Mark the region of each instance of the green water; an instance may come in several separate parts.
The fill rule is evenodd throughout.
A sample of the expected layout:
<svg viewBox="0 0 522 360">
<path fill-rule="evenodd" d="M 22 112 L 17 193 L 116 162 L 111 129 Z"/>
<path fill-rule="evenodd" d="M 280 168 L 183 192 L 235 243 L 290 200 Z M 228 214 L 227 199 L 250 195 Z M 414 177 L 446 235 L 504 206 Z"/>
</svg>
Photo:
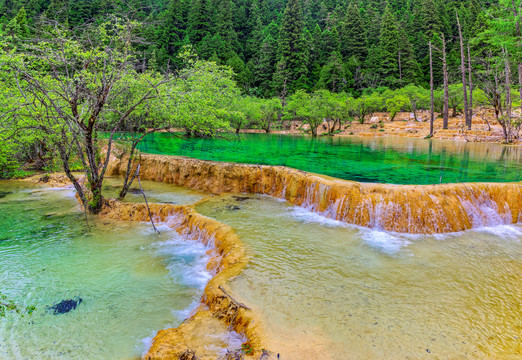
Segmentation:
<svg viewBox="0 0 522 360">
<path fill-rule="evenodd" d="M 158 225 L 162 234 L 156 235 L 147 224 L 113 221 L 107 219 L 90 217 L 88 227 L 71 190 L 47 189 L 23 182 L 0 182 L 0 290 L 21 305 L 35 305 L 37 309 L 31 316 L 20 317 L 12 313 L 0 319 L 0 359 L 138 359 L 147 347 L 146 338 L 152 337 L 160 329 L 178 325 L 199 300 L 203 288 L 210 275 L 206 271 L 206 249 L 200 242 L 183 240 L 169 227 Z M 76 309 L 64 314 L 55 315 L 48 308 L 63 300 L 75 298 L 84 300 Z M 183 191 L 178 200 L 174 189 L 170 187 L 169 202 L 185 202 L 188 191 Z"/>
<path fill-rule="evenodd" d="M 147 136 L 140 145 L 141 150 L 148 153 L 188 156 L 201 159 L 255 164 L 282 165 L 311 172 L 354 181 L 400 184 L 425 184 L 467 182 L 505 182 L 522 180 L 522 149 L 518 147 L 510 147 L 496 144 L 469 143 L 441 140 L 432 140 L 400 138 L 319 137 L 315 138 L 304 136 L 252 134 L 243 134 L 233 139 L 186 139 L 175 137 L 166 133 L 155 133 Z"/>
<path fill-rule="evenodd" d="M 370 359 L 483 359 L 503 358 L 518 359 L 522 354 L 521 340 L 522 292 L 522 225 L 488 227 L 454 234 L 420 236 L 396 234 L 350 226 L 265 196 L 242 195 L 238 197 L 223 195 L 199 204 L 196 211 L 232 226 L 246 245 L 252 258 L 244 271 L 232 281 L 231 288 L 238 301 L 244 302 L 261 314 L 269 339 L 266 346 L 286 360 L 316 359 L 327 360 Z"/>
<path fill-rule="evenodd" d="M 141 180 L 141 184 L 148 201 L 152 203 L 156 203 L 182 205 L 192 204 L 209 195 L 202 192 L 197 191 L 170 184 L 145 180 Z M 118 198 L 120 192 L 122 187 L 123 180 L 119 177 L 105 177 L 102 190 L 105 198 Z M 137 179 L 132 184 L 123 202 L 140 203 L 144 203 L 144 198 L 140 190 Z"/>
</svg>

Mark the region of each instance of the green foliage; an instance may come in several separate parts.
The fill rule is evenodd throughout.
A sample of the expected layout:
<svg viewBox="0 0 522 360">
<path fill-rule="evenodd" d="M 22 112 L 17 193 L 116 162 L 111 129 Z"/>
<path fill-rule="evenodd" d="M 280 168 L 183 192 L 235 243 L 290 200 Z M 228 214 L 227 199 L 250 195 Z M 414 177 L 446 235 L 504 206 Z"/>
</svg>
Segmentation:
<svg viewBox="0 0 522 360">
<path fill-rule="evenodd" d="M 368 52 L 366 34 L 363 21 L 360 15 L 359 9 L 356 4 L 350 3 L 347 9 L 345 18 L 341 26 L 341 30 L 340 34 L 341 38 L 340 42 L 341 46 L 340 50 L 344 60 L 346 61 L 352 57 L 354 57 L 361 62 L 365 60 Z"/>
<path fill-rule="evenodd" d="M 278 93 L 282 91 L 286 88 L 291 92 L 303 87 L 306 82 L 304 78 L 307 74 L 307 52 L 305 46 L 306 43 L 303 34 L 304 25 L 301 0 L 289 0 L 285 10 L 279 36 L 278 49 L 278 64 L 276 68 L 276 73 L 274 77 L 274 87 Z"/>
<path fill-rule="evenodd" d="M 22 316 L 26 315 L 30 315 L 37 309 L 33 306 L 29 306 L 25 307 L 17 304 L 1 292 L 0 293 L 0 317 L 5 317 L 6 312 L 13 311 Z"/>
<path fill-rule="evenodd" d="M 189 65 L 180 72 L 180 77 L 169 89 L 169 100 L 166 113 L 175 118 L 175 126 L 183 128 L 188 136 L 210 137 L 215 135 L 220 131 L 229 129 L 228 119 L 232 116 L 230 108 L 240 93 L 239 89 L 233 79 L 233 73 L 230 68 L 201 60 L 195 57 L 190 47 L 185 47 L 183 53 L 179 56 Z"/>
</svg>

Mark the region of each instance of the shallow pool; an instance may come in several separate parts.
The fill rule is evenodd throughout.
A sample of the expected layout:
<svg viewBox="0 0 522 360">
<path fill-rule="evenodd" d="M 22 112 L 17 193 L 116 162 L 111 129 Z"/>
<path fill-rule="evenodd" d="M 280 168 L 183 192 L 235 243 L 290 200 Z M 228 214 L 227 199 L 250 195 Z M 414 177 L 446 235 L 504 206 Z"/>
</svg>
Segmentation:
<svg viewBox="0 0 522 360">
<path fill-rule="evenodd" d="M 198 303 L 204 286 L 210 277 L 206 270 L 206 249 L 200 242 L 183 239 L 168 227 L 160 225 L 161 235 L 156 235 L 147 224 L 114 221 L 102 218 L 89 217 L 88 225 L 71 190 L 41 188 L 25 182 L 0 182 L 0 291 L 22 305 L 34 305 L 37 309 L 33 314 L 22 317 L 12 313 L 0 319 L 0 359 L 137 359 L 146 350 L 151 339 L 159 329 L 178 325 Z M 51 307 L 66 299 L 82 300 L 73 311 L 56 315 Z M 175 202 L 175 193 L 171 192 L 168 199 Z"/>
<path fill-rule="evenodd" d="M 197 206 L 199 212 L 232 226 L 247 245 L 252 257 L 246 269 L 231 284 L 234 294 L 262 314 L 269 337 L 268 349 L 281 354 L 281 359 L 414 359 L 427 358 L 450 359 L 491 358 L 518 358 L 522 353 L 521 329 L 522 303 L 522 225 L 498 226 L 445 235 L 401 235 L 352 226 L 332 220 L 268 197 L 243 195 L 238 196 L 222 195 Z"/>
<path fill-rule="evenodd" d="M 311 172 L 354 181 L 399 184 L 430 184 L 464 182 L 506 182 L 522 180 L 522 147 L 507 146 L 498 144 L 472 143 L 447 140 L 430 140 L 394 137 L 324 137 L 314 138 L 307 136 L 264 134 L 245 134 L 227 139 L 218 138 L 206 139 L 188 139 L 173 136 L 167 133 L 155 133 L 147 136 L 140 144 L 140 149 L 146 153 L 188 156 L 201 159 L 255 164 L 282 165 Z"/>
</svg>

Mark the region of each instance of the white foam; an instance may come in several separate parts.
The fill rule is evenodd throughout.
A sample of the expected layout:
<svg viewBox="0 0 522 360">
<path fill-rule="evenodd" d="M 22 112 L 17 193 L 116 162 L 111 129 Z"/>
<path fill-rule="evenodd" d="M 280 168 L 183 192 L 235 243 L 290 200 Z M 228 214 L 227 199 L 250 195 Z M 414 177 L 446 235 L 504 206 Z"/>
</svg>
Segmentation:
<svg viewBox="0 0 522 360">
<path fill-rule="evenodd" d="M 299 221 L 305 223 L 316 223 L 330 227 L 348 227 L 351 225 L 344 222 L 337 220 L 335 220 L 320 214 L 301 207 L 296 206 L 291 208 L 289 215 L 293 217 Z"/>
<path fill-rule="evenodd" d="M 514 225 L 498 225 L 494 226 L 488 226 L 474 229 L 470 230 L 483 233 L 487 233 L 492 235 L 497 236 L 503 239 L 509 238 L 510 239 L 521 240 L 522 236 L 522 227 Z"/>
<path fill-rule="evenodd" d="M 364 228 L 360 230 L 361 236 L 365 242 L 372 247 L 385 253 L 391 255 L 396 254 L 412 242 L 410 240 L 418 238 L 418 236 L 405 236 L 402 234 L 395 233 L 372 229 L 364 229 Z"/>
<path fill-rule="evenodd" d="M 192 287 L 203 290 L 207 283 L 211 279 L 211 274 L 207 271 L 206 266 L 209 259 L 206 253 L 207 247 L 199 241 L 185 239 L 172 230 L 169 234 L 169 239 L 159 242 L 157 242 L 152 245 L 155 249 L 157 253 L 163 257 L 167 258 L 168 263 L 167 267 L 170 275 L 176 283 L 180 283 Z"/>
<path fill-rule="evenodd" d="M 141 356 L 143 359 L 150 349 L 152 345 L 153 340 L 156 335 L 157 331 L 153 331 L 150 336 L 146 337 L 142 339 L 140 344 L 136 345 L 138 354 L 139 353 L 141 353 Z"/>
<path fill-rule="evenodd" d="M 301 222 L 306 223 L 315 223 L 329 227 L 335 227 L 350 228 L 358 230 L 360 235 L 364 242 L 374 248 L 387 254 L 395 254 L 408 245 L 413 240 L 419 239 L 420 235 L 408 234 L 402 234 L 390 232 L 379 229 L 373 229 L 347 223 L 337 220 L 335 220 L 320 214 L 301 207 L 296 206 L 291 208 L 289 215 Z"/>
</svg>

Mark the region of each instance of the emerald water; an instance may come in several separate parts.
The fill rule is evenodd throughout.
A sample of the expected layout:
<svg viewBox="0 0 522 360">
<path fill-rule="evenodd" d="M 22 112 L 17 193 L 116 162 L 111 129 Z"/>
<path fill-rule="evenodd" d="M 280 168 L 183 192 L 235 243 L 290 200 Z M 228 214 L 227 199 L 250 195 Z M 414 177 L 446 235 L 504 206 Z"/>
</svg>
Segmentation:
<svg viewBox="0 0 522 360">
<path fill-rule="evenodd" d="M 243 301 L 260 313 L 269 337 L 268 348 L 287 360 L 316 359 L 468 359 L 519 358 L 522 353 L 521 330 L 522 302 L 522 225 L 488 227 L 445 235 L 405 235 L 367 229 L 348 225 L 268 197 L 242 194 L 238 198 L 227 194 L 198 204 L 197 211 L 232 226 L 247 246 L 252 257 L 246 269 L 232 281 L 231 287 L 238 301 Z"/>
<path fill-rule="evenodd" d="M 231 139 L 187 139 L 173 136 L 167 133 L 156 133 L 146 136 L 139 147 L 143 151 L 149 153 L 187 156 L 207 160 L 287 166 L 311 172 L 354 181 L 399 184 L 427 184 L 463 182 L 506 182 L 522 180 L 522 148 L 497 144 L 470 143 L 442 140 L 431 140 L 391 137 L 323 137 L 315 138 L 304 136 L 265 134 L 244 134 Z"/>
<path fill-rule="evenodd" d="M 0 182 L 0 290 L 21 305 L 34 305 L 37 309 L 33 314 L 22 317 L 12 313 L 0 319 L 0 359 L 138 359 L 147 348 L 147 344 L 159 329 L 178 325 L 198 302 L 203 288 L 210 276 L 206 270 L 206 248 L 197 241 L 183 239 L 165 225 L 159 225 L 161 234 L 156 236 L 148 224 L 114 221 L 103 218 L 90 217 L 88 227 L 72 190 L 42 188 L 25 182 Z M 71 312 L 55 315 L 50 307 L 65 299 L 79 299 L 83 301 Z M 173 202 L 185 202 L 197 195 L 184 189 L 176 198 L 176 188 L 171 186 L 166 200 Z M 150 190 L 152 199 L 166 189 L 164 185 L 155 186 L 144 181 L 144 187 Z"/>
</svg>

